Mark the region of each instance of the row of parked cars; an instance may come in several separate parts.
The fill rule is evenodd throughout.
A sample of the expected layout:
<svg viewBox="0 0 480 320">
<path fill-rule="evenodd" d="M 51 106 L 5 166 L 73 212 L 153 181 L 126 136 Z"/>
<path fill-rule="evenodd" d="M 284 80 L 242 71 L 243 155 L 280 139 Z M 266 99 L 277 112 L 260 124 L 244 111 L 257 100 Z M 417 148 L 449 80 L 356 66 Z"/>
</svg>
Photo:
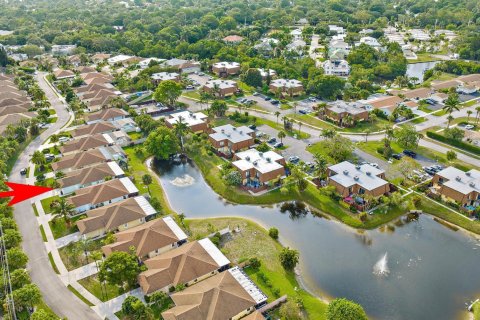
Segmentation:
<svg viewBox="0 0 480 320">
<path fill-rule="evenodd" d="M 423 167 L 423 170 L 428 174 L 433 176 L 434 175 L 438 172 L 444 169 L 441 165 L 431 165 L 433 166 Z"/>
<path fill-rule="evenodd" d="M 275 105 L 279 105 L 280 103 L 280 101 L 275 99 L 273 99 L 270 97 L 266 95 L 261 94 L 257 92 L 254 92 L 253 95 L 256 96 L 257 96 L 265 100 L 266 101 L 270 101 L 271 104 Z"/>
</svg>

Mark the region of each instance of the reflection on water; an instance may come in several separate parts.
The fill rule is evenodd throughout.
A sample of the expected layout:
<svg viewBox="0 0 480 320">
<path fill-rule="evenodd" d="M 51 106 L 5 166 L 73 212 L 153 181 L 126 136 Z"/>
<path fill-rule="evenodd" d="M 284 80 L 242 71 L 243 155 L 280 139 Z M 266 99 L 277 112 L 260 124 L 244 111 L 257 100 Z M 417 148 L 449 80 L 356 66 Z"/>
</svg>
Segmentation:
<svg viewBox="0 0 480 320">
<path fill-rule="evenodd" d="M 419 79 L 419 83 L 423 81 L 423 75 L 426 70 L 429 70 L 433 68 L 440 61 L 433 61 L 431 62 L 425 62 L 408 64 L 407 66 L 406 75 L 410 78 L 414 77 Z"/>
<path fill-rule="evenodd" d="M 302 210 L 302 204 L 291 203 L 269 206 L 234 205 L 225 201 L 210 189 L 197 169 L 191 163 L 178 166 L 157 164 L 163 186 L 173 208 L 191 218 L 227 216 L 237 216 L 253 219 L 265 227 L 275 227 L 279 229 L 281 242 L 300 251 L 303 277 L 311 290 L 318 292 L 319 288 L 329 296 L 347 298 L 362 304 L 369 315 L 377 319 L 395 320 L 399 319 L 412 320 L 453 320 L 465 307 L 466 302 L 480 297 L 480 242 L 459 232 L 453 231 L 434 221 L 430 216 L 404 217 L 377 230 L 358 232 L 330 219 L 324 219 L 310 213 L 307 207 Z M 371 270 L 387 251 L 386 265 L 390 271 L 388 277 L 377 277 Z M 187 186 L 176 186 L 170 182 L 185 175 L 192 176 L 194 183 Z"/>
</svg>

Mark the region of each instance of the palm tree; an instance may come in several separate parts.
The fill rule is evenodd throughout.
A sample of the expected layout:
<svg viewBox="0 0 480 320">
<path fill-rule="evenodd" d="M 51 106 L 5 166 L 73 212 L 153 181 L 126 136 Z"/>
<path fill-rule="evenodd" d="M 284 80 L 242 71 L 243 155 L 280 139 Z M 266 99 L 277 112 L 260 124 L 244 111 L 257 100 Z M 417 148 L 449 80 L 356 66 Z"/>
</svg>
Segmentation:
<svg viewBox="0 0 480 320">
<path fill-rule="evenodd" d="M 208 103 L 211 98 L 211 95 L 207 92 L 203 91 L 200 93 L 200 97 L 199 101 L 201 105 L 201 106 L 205 104 L 207 107 L 208 109 Z M 203 107 L 200 108 L 203 110 Z"/>
<path fill-rule="evenodd" d="M 459 106 L 459 101 L 458 94 L 454 93 L 451 93 L 445 101 L 443 109 L 444 110 L 451 115 L 452 112 L 454 111 L 458 111 L 459 109 L 458 104 Z"/>
<path fill-rule="evenodd" d="M 368 129 L 365 129 L 364 133 L 365 135 L 365 142 L 366 142 L 368 141 L 368 137 L 371 132 L 370 128 L 366 128 Z"/>
<path fill-rule="evenodd" d="M 283 138 L 287 137 L 286 136 L 286 133 L 282 130 L 283 131 L 279 131 L 277 137 L 278 135 L 278 137 L 281 141 L 283 144 Z"/>
<path fill-rule="evenodd" d="M 282 114 L 278 111 L 277 111 L 273 114 L 275 114 L 277 121 L 277 126 L 278 124 L 279 116 Z"/>
<path fill-rule="evenodd" d="M 301 128 L 303 124 L 301 121 L 298 121 L 299 127 L 299 136 L 301 133 Z"/>
<path fill-rule="evenodd" d="M 189 129 L 188 125 L 184 122 L 182 117 L 179 117 L 178 121 L 174 124 L 174 133 L 176 134 L 180 141 L 181 145 L 182 153 L 184 152 L 184 137 L 186 133 Z"/>
<path fill-rule="evenodd" d="M 336 131 L 333 129 L 323 129 L 321 133 L 321 136 L 325 138 L 332 138 L 336 135 Z"/>
<path fill-rule="evenodd" d="M 315 153 L 317 154 L 314 154 L 314 160 L 316 168 L 316 170 L 318 174 L 318 178 L 321 179 L 324 177 L 327 170 L 328 163 L 324 156 L 319 153 Z"/>
<path fill-rule="evenodd" d="M 178 216 L 179 219 L 182 225 L 183 227 L 184 225 L 184 221 L 185 217 L 186 217 L 184 213 L 180 213 Z"/>
<path fill-rule="evenodd" d="M 46 160 L 45 155 L 40 151 L 38 150 L 33 153 L 31 161 L 36 165 L 40 166 L 40 171 L 43 171 L 44 169 L 44 165 L 46 164 Z"/>
<path fill-rule="evenodd" d="M 63 197 L 56 201 L 52 207 L 52 212 L 55 218 L 60 217 L 64 219 L 67 224 L 70 224 L 70 215 L 74 213 L 75 209 L 74 205 L 71 204 Z"/>
<path fill-rule="evenodd" d="M 479 106 L 475 108 L 476 112 L 476 123 L 477 125 L 480 118 L 480 106 Z"/>
<path fill-rule="evenodd" d="M 325 103 L 320 103 L 317 107 L 318 113 L 316 114 L 322 118 L 325 114 L 327 108 L 327 104 Z"/>
<path fill-rule="evenodd" d="M 296 110 L 298 106 L 298 103 L 296 102 L 293 103 L 294 114 L 296 114 Z"/>
<path fill-rule="evenodd" d="M 467 124 L 469 121 L 469 119 L 471 115 L 473 112 L 474 111 L 468 110 L 467 110 L 466 114 L 467 112 Z"/>
<path fill-rule="evenodd" d="M 448 121 L 447 128 L 448 129 L 452 120 L 454 120 L 454 117 L 450 114 L 447 118 Z"/>
<path fill-rule="evenodd" d="M 153 182 L 152 176 L 148 174 L 144 174 L 142 177 L 142 180 L 143 184 L 147 186 L 147 190 L 150 195 L 149 185 Z"/>
</svg>

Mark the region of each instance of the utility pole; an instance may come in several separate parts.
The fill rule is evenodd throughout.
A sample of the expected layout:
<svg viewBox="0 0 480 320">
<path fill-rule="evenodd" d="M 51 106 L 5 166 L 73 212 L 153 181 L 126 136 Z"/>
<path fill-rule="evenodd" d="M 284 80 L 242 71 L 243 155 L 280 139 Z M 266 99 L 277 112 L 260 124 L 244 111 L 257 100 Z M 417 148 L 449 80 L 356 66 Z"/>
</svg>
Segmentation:
<svg viewBox="0 0 480 320">
<path fill-rule="evenodd" d="M 7 319 L 17 320 L 17 318 L 15 310 L 15 306 L 12 293 L 13 292 L 11 282 L 7 253 L 3 235 L 4 234 L 3 229 L 1 222 L 0 223 L 0 235 L 2 236 L 0 242 L 0 262 L 2 270 L 3 282 L 5 301 L 6 311 L 6 315 L 10 317 Z"/>
</svg>

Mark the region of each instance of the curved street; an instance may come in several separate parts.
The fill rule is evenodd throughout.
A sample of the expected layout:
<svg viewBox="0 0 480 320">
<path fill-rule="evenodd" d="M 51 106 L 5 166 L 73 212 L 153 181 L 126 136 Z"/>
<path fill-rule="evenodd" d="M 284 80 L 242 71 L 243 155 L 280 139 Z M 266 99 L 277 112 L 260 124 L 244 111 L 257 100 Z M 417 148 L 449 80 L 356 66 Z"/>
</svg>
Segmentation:
<svg viewBox="0 0 480 320">
<path fill-rule="evenodd" d="M 49 261 L 48 254 L 39 230 L 39 225 L 36 218 L 30 201 L 25 201 L 14 206 L 14 215 L 23 238 L 23 249 L 29 258 L 29 262 L 27 266 L 33 283 L 37 284 L 41 291 L 45 302 L 59 317 L 75 320 L 80 319 L 99 319 L 96 313 L 70 291 L 61 280 L 59 276 L 55 273 Z M 56 112 L 58 117 L 57 121 L 39 136 L 31 142 L 21 154 L 15 164 L 9 177 L 9 181 L 16 182 L 25 183 L 27 179 L 19 174 L 21 169 L 29 166 L 29 161 L 31 156 L 49 136 L 55 133 L 69 122 L 70 115 L 66 108 L 66 104 L 62 102 L 44 78 L 46 74 L 39 72 L 36 78 L 40 87 L 44 90 L 46 95 Z"/>
</svg>

